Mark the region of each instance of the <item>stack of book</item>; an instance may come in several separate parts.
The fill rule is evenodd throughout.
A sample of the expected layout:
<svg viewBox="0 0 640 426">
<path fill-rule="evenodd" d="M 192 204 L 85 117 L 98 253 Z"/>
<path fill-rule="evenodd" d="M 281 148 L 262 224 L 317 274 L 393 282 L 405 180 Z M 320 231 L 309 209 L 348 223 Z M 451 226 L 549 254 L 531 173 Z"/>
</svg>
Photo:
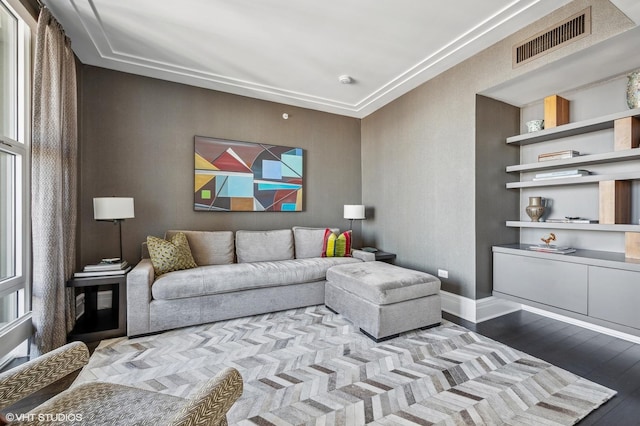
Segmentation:
<svg viewBox="0 0 640 426">
<path fill-rule="evenodd" d="M 567 223 L 588 224 L 596 224 L 600 222 L 596 220 L 595 220 L 577 217 L 566 217 L 564 218 L 548 218 L 544 221 L 551 223 Z"/>
<path fill-rule="evenodd" d="M 538 155 L 538 161 L 540 162 L 553 160 L 573 158 L 578 156 L 581 154 L 577 151 L 571 150 L 562 151 L 547 153 L 545 153 Z"/>
<path fill-rule="evenodd" d="M 531 250 L 541 252 L 561 254 L 565 254 L 572 253 L 576 251 L 576 249 L 568 247 L 557 246 L 553 245 L 533 245 L 528 247 Z"/>
<path fill-rule="evenodd" d="M 107 276 L 122 275 L 128 272 L 131 268 L 126 260 L 103 259 L 100 263 L 87 265 L 84 268 L 82 272 L 76 272 L 73 277 Z"/>
<path fill-rule="evenodd" d="M 584 176 L 590 174 L 589 170 L 577 169 L 569 170 L 559 171 L 540 173 L 536 174 L 533 180 L 536 181 L 540 180 L 555 179 L 568 178 Z"/>
</svg>

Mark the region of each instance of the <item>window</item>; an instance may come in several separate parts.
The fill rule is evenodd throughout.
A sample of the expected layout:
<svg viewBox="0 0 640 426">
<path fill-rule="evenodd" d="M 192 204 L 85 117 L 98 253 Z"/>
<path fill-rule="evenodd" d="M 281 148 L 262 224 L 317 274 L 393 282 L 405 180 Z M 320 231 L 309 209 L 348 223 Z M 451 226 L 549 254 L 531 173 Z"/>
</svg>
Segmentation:
<svg viewBox="0 0 640 426">
<path fill-rule="evenodd" d="M 25 341 L 31 336 L 29 249 L 29 156 L 30 123 L 29 107 L 31 29 L 23 19 L 24 10 L 19 14 L 14 7 L 19 7 L 14 0 L 0 0 L 0 366 L 9 356 L 16 355 L 15 348 L 26 348 Z"/>
<path fill-rule="evenodd" d="M 18 20 L 3 4 L 0 8 L 0 76 L 1 82 L 0 91 L 0 99 L 2 99 L 2 112 L 0 124 L 1 134 L 12 139 L 17 139 L 16 129 L 17 125 L 17 76 L 18 72 L 17 67 L 17 50 Z"/>
<path fill-rule="evenodd" d="M 16 184 L 15 173 L 15 155 L 4 151 L 0 151 L 0 283 L 15 276 L 16 269 L 15 264 L 15 189 Z M 4 321 L 0 318 L 0 324 Z"/>
</svg>

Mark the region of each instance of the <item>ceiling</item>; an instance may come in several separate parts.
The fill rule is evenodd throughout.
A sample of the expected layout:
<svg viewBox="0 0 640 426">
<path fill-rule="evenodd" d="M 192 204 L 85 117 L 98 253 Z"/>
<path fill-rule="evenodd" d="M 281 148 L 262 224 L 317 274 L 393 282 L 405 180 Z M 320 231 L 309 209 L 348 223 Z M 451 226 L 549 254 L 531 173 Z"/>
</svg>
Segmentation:
<svg viewBox="0 0 640 426">
<path fill-rule="evenodd" d="M 354 117 L 362 118 L 447 69 L 546 15 L 571 0 L 451 0 L 447 1 L 405 0 L 295 0 L 177 0 L 44 0 L 46 4 L 63 26 L 79 59 L 86 64 L 302 107 Z M 353 84 L 340 84 L 340 75 L 351 75 Z"/>
</svg>

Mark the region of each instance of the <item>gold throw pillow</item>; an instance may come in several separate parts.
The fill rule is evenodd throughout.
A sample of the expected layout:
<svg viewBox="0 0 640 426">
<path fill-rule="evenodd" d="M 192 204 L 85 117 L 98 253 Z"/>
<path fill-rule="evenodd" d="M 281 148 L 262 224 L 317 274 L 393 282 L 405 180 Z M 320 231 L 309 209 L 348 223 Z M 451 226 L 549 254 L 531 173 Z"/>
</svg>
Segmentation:
<svg viewBox="0 0 640 426">
<path fill-rule="evenodd" d="M 147 236 L 147 243 L 150 256 L 156 276 L 169 272 L 193 268 L 197 267 L 192 255 L 188 241 L 184 233 L 180 232 L 174 235 L 169 241 L 152 236 Z"/>
</svg>

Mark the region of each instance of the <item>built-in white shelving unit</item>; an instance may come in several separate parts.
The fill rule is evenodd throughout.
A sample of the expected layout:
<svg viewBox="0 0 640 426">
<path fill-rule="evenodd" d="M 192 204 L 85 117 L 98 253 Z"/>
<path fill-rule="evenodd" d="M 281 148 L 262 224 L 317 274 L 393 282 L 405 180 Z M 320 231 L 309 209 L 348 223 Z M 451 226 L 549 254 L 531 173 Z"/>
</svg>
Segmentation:
<svg viewBox="0 0 640 426">
<path fill-rule="evenodd" d="M 626 255 L 627 236 L 632 235 L 634 248 L 639 234 L 640 151 L 638 147 L 640 108 L 626 110 L 621 102 L 628 72 L 640 68 L 640 57 L 627 54 L 637 43 L 640 27 L 630 30 L 531 72 L 487 90 L 485 95 L 521 107 L 523 119 L 540 119 L 542 97 L 556 93 L 571 99 L 571 113 L 578 117 L 571 123 L 535 132 L 516 135 L 506 139 L 506 145 L 520 149 L 520 163 L 506 166 L 506 172 L 512 174 L 515 182 L 506 183 L 506 190 L 520 192 L 519 216 L 505 222 L 506 227 L 520 229 L 520 241 L 514 244 L 493 246 L 493 295 L 634 335 L 640 336 L 640 284 L 640 260 Z M 523 212 L 530 196 L 540 196 L 550 202 L 551 208 L 547 217 L 557 218 L 580 215 L 601 223 L 530 222 Z M 570 245 L 577 250 L 569 254 L 544 253 L 528 249 L 531 244 L 539 244 L 541 236 L 550 232 L 558 235 L 557 245 Z M 533 180 L 538 172 L 583 169 L 591 171 L 590 175 L 552 180 Z M 579 151 L 582 155 L 571 158 L 537 162 L 538 155 L 566 150 Z M 630 213 L 620 220 L 616 217 L 611 225 L 610 212 Z M 623 196 L 618 199 L 618 187 Z M 603 213 L 599 206 L 608 207 Z"/>
<path fill-rule="evenodd" d="M 619 193 L 610 193 L 610 184 L 599 184 L 607 181 L 631 188 L 630 181 L 640 181 L 640 150 L 637 146 L 640 133 L 640 108 L 637 108 L 539 131 L 510 137 L 505 143 L 529 150 L 521 158 L 531 161 L 536 153 L 566 149 L 568 140 L 577 152 L 584 138 L 568 138 L 608 129 L 615 130 L 592 136 L 592 141 L 597 140 L 598 149 L 610 150 L 571 158 L 506 166 L 506 172 L 519 174 L 519 181 L 506 183 L 506 189 L 521 190 L 521 206 L 530 188 L 548 188 L 540 194 L 551 193 L 564 200 L 565 209 L 571 200 L 593 213 L 593 202 L 599 203 L 594 209 L 607 212 L 598 223 L 534 222 L 523 220 L 506 221 L 506 226 L 524 229 L 529 228 L 559 232 L 564 230 L 584 234 L 593 231 L 609 233 L 623 233 L 634 238 L 640 235 L 640 224 L 618 223 L 618 217 L 631 218 L 631 209 L 630 192 L 618 199 Z M 493 295 L 538 307 L 640 336 L 640 318 L 637 314 L 637 306 L 640 301 L 640 260 L 625 255 L 626 247 L 620 247 L 620 251 L 596 251 L 588 247 L 578 247 L 574 253 L 564 254 L 543 253 L 529 249 L 529 244 L 518 243 L 493 247 Z M 534 172 L 567 168 L 583 168 L 588 165 L 603 165 L 590 169 L 592 174 L 574 177 L 534 180 Z M 544 147 L 531 147 L 538 143 L 546 143 Z M 607 215 L 615 211 L 615 219 Z M 585 189 L 571 188 L 586 185 Z"/>
</svg>

